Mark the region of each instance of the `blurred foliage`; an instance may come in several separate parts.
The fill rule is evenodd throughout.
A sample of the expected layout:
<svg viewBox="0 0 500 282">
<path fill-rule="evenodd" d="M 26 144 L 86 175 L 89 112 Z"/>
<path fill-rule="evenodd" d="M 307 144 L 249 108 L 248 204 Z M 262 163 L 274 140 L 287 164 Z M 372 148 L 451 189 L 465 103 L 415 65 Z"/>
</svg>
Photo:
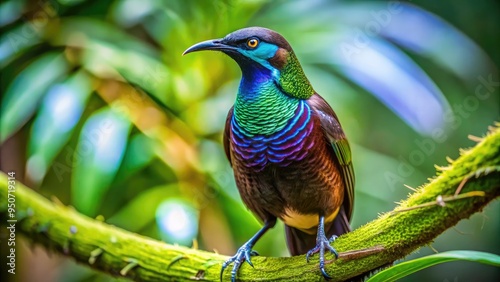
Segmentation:
<svg viewBox="0 0 500 282">
<path fill-rule="evenodd" d="M 401 263 L 384 270 L 371 277 L 367 282 L 382 281 L 390 282 L 395 281 L 418 271 L 439 264 L 459 260 L 464 260 L 492 265 L 500 268 L 500 256 L 494 254 L 474 251 L 449 251 L 426 256 Z"/>
<path fill-rule="evenodd" d="M 458 148 L 472 146 L 467 134 L 479 136 L 499 117 L 498 47 L 499 3 L 492 1 L 461 2 L 443 1 L 384 2 L 380 1 L 267 1 L 263 0 L 219 1 L 155 1 L 11 0 L 0 3 L 0 56 L 2 104 L 1 119 L 2 171 L 17 170 L 20 180 L 47 196 L 54 196 L 90 216 L 100 215 L 108 222 L 135 232 L 174 243 L 190 244 L 196 239 L 200 248 L 231 254 L 258 229 L 259 224 L 241 203 L 221 142 L 225 117 L 234 100 L 240 74 L 236 64 L 221 54 L 209 53 L 180 56 L 186 48 L 199 41 L 220 37 L 239 28 L 256 25 L 277 30 L 288 39 L 315 88 L 335 109 L 352 144 L 357 178 L 354 228 L 390 209 L 410 192 L 403 184 L 418 185 L 434 174 L 434 164 L 446 165 L 445 156 L 457 157 Z M 500 253 L 498 206 L 497 202 L 481 214 L 442 235 L 432 246 L 438 250 L 467 249 Z M 500 276 L 499 269 L 478 265 L 452 263 L 429 269 L 408 277 L 405 281 L 437 280 L 442 281 L 493 280 Z M 65 261 L 44 276 L 59 281 L 109 280 Z M 256 245 L 262 255 L 287 256 L 282 225 L 278 225 Z M 20 281 L 35 281 L 41 275 L 31 267 L 51 264 L 48 259 L 23 251 L 24 263 L 18 267 L 23 274 L 15 277 Z M 432 253 L 431 249 L 423 249 L 416 256 Z"/>
</svg>

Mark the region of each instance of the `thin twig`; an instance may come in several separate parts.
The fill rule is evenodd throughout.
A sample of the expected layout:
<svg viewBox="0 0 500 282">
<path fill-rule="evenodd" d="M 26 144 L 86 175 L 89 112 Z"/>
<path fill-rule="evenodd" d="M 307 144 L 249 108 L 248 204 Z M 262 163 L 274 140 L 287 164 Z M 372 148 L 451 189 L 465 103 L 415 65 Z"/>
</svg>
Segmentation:
<svg viewBox="0 0 500 282">
<path fill-rule="evenodd" d="M 485 196 L 485 192 L 481 191 L 471 191 L 466 193 L 458 195 L 448 196 L 441 196 L 441 195 L 437 197 L 436 201 L 426 203 L 410 207 L 400 209 L 392 211 L 391 215 L 398 213 L 422 208 L 427 207 L 438 205 L 440 206 L 444 206 L 444 203 L 462 199 L 472 197 L 483 197 Z"/>
<path fill-rule="evenodd" d="M 343 261 L 347 261 L 354 260 L 366 257 L 370 255 L 378 253 L 383 251 L 385 247 L 381 245 L 377 245 L 372 247 L 363 249 L 355 250 L 348 251 L 339 253 L 339 255 L 338 259 L 342 259 Z M 332 262 L 335 260 L 330 260 L 325 263 L 328 263 Z"/>
<path fill-rule="evenodd" d="M 415 192 L 418 191 L 416 189 L 406 184 L 403 184 L 405 187 Z"/>
</svg>

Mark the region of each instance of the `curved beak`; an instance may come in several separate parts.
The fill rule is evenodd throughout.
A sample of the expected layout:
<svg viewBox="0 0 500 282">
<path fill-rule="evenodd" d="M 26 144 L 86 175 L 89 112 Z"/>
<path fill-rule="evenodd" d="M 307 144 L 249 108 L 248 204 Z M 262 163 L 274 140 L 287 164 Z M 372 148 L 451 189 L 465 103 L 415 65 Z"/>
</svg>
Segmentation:
<svg viewBox="0 0 500 282">
<path fill-rule="evenodd" d="M 236 48 L 232 46 L 222 43 L 222 39 L 216 39 L 212 40 L 209 40 L 198 43 L 190 47 L 186 50 L 184 51 L 182 55 L 186 55 L 186 54 L 198 51 L 209 50 L 224 51 L 228 51 L 235 50 Z"/>
</svg>

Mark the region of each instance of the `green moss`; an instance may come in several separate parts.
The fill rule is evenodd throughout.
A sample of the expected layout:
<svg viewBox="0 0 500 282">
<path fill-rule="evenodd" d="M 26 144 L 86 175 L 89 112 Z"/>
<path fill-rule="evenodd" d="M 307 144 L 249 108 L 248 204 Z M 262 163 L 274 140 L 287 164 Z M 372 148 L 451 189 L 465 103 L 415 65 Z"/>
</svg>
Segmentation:
<svg viewBox="0 0 500 282">
<path fill-rule="evenodd" d="M 18 182 L 16 189 L 16 206 L 18 214 L 17 230 L 32 240 L 58 252 L 72 257 L 76 260 L 93 268 L 118 276 L 121 270 L 128 278 L 140 281 L 187 281 L 191 280 L 218 281 L 221 264 L 227 257 L 208 252 L 170 245 L 117 228 L 79 214 L 71 208 L 52 203 Z M 337 239 L 333 245 L 341 252 L 341 258 L 327 265 L 327 271 L 334 277 L 334 281 L 341 281 L 402 258 L 418 248 L 429 243 L 440 234 L 460 221 L 479 211 L 488 203 L 500 195 L 500 179 L 498 169 L 478 178 L 472 177 L 463 188 L 463 193 L 470 191 L 485 191 L 485 197 L 473 197 L 447 202 L 444 207 L 436 205 L 404 212 L 383 215 L 379 218 Z M 453 195 L 461 181 L 472 173 L 482 168 L 500 166 L 500 130 L 496 129 L 474 148 L 466 151 L 452 164 L 429 183 L 421 187 L 395 210 L 435 201 L 438 196 Z M 245 263 L 241 268 L 238 276 L 241 281 L 324 281 L 318 270 L 317 256 L 308 264 L 303 256 L 283 258 L 253 257 L 254 269 Z M 1 222 L 7 222 L 7 176 L 0 173 L 0 212 Z M 343 258 L 343 252 L 373 247 L 378 245 L 384 246 L 384 250 L 376 254 L 349 260 Z M 93 264 L 89 264 L 90 254 L 94 254 Z M 230 271 L 226 271 L 224 278 L 228 279 Z"/>
</svg>

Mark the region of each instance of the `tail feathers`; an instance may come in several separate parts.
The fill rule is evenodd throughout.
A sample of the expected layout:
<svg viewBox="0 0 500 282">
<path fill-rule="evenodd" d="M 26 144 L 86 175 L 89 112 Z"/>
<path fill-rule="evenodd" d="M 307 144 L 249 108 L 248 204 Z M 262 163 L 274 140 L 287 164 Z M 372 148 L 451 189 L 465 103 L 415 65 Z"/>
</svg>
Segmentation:
<svg viewBox="0 0 500 282">
<path fill-rule="evenodd" d="M 301 230 L 285 225 L 285 229 L 287 244 L 289 251 L 292 256 L 298 255 L 305 254 L 316 246 L 316 234 L 311 235 L 301 231 Z M 334 235 L 340 236 L 351 231 L 349 221 L 346 214 L 344 207 L 342 205 L 337 216 L 331 223 L 325 224 L 325 231 L 327 238 L 329 238 Z"/>
</svg>

